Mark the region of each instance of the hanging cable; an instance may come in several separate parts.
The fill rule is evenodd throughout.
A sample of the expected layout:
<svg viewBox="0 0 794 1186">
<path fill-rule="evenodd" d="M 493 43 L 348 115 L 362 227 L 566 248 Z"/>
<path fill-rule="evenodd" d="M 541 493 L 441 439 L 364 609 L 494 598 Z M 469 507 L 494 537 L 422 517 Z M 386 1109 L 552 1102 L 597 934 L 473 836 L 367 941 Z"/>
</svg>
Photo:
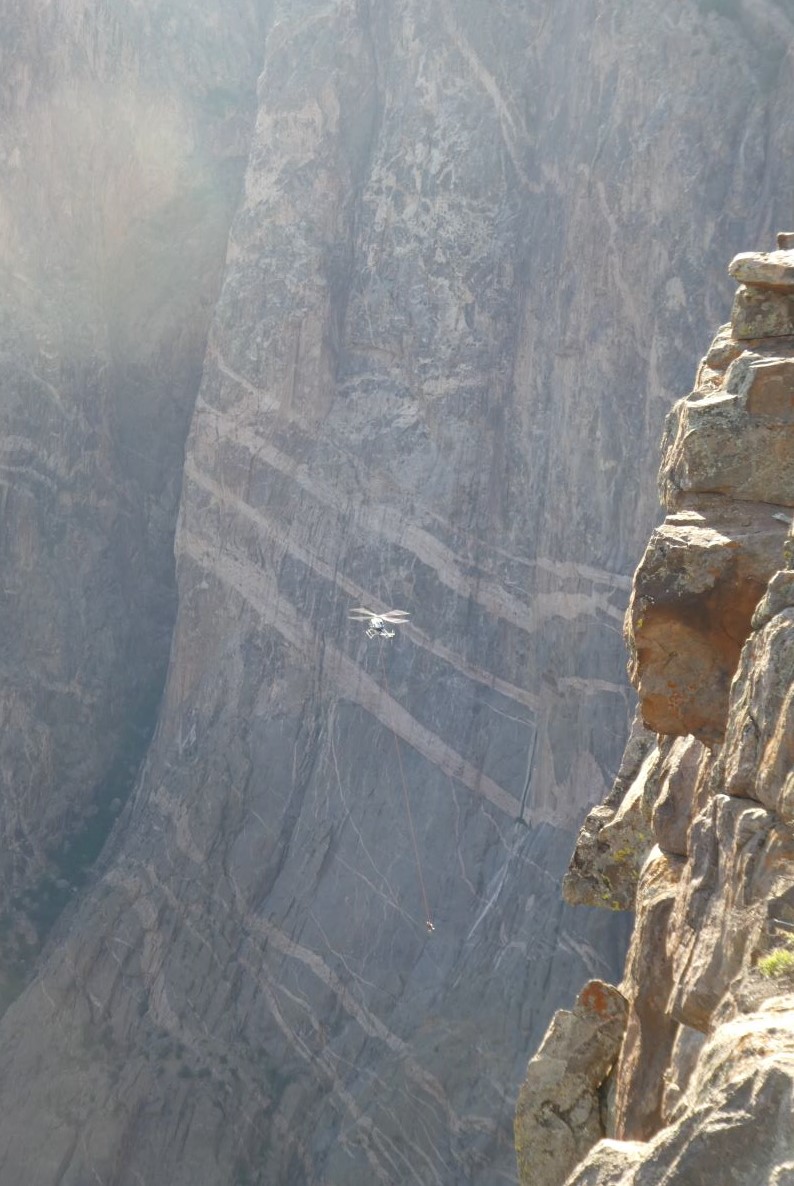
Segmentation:
<svg viewBox="0 0 794 1186">
<path fill-rule="evenodd" d="M 405 808 L 414 851 L 416 866 L 425 914 L 425 926 L 429 934 L 433 933 L 435 929 L 430 910 L 422 869 L 416 834 L 404 771 L 398 737 L 396 733 L 392 728 L 392 735 L 394 739 L 401 779 Z M 391 700 L 392 699 L 388 684 L 382 644 L 379 649 L 385 691 Z"/>
</svg>

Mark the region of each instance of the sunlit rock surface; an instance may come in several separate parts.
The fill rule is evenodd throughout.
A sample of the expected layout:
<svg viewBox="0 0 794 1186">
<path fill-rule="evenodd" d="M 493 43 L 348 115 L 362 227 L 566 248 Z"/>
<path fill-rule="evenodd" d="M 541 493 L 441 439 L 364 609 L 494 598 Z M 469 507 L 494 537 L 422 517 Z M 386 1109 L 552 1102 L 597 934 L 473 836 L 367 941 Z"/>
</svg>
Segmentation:
<svg viewBox="0 0 794 1186">
<path fill-rule="evenodd" d="M 729 492 L 742 500 L 781 505 L 781 510 L 794 505 L 794 468 L 790 461 L 794 431 L 794 407 L 791 396 L 794 362 L 785 343 L 781 357 L 780 344 L 773 339 L 766 354 L 756 347 L 743 353 L 731 366 L 722 387 L 715 387 L 713 370 L 701 378 L 704 385 L 685 400 L 679 401 L 668 419 L 668 443 L 660 477 L 664 500 L 669 509 L 687 504 L 693 493 L 722 494 Z"/>
<path fill-rule="evenodd" d="M 685 857 L 689 850 L 689 828 L 694 812 L 694 795 L 700 764 L 709 757 L 706 748 L 692 736 L 683 737 L 662 739 L 660 746 L 660 759 L 655 785 L 650 788 L 652 798 L 645 808 L 650 812 L 652 835 L 662 851 Z"/>
<path fill-rule="evenodd" d="M 676 1023 L 664 1011 L 674 981 L 673 952 L 668 942 L 669 919 L 676 900 L 676 893 L 683 870 L 683 859 L 664 853 L 658 848 L 651 853 L 641 874 L 635 904 L 637 918 L 627 959 L 623 987 L 629 1003 L 626 1032 L 617 1069 L 612 1131 L 625 1138 L 641 1139 L 651 1135 L 658 1126 L 666 1068 L 677 1029 Z M 655 971 L 650 981 L 645 974 L 651 963 Z"/>
<path fill-rule="evenodd" d="M 679 1118 L 647 1143 L 603 1140 L 567 1182 L 566 1186 L 709 1186 L 720 1181 L 752 1186 L 760 1182 L 782 1186 L 791 1180 L 794 1158 L 792 1099 L 792 1056 L 794 1052 L 794 1019 L 791 996 L 775 998 L 759 1010 L 718 1027 L 703 1049 Z"/>
<path fill-rule="evenodd" d="M 637 890 L 635 927 L 621 988 L 628 1001 L 628 1020 L 615 1075 L 614 1099 L 604 1128 L 611 1138 L 592 1147 L 566 1186 L 687 1186 L 730 1181 L 735 1186 L 789 1182 L 794 1168 L 792 1009 L 794 1003 L 794 833 L 792 829 L 792 737 L 794 733 L 794 542 L 788 513 L 794 450 L 789 424 L 794 388 L 788 338 L 770 338 L 763 358 L 744 346 L 734 321 L 733 338 L 721 330 L 698 374 L 712 401 L 741 398 L 748 418 L 733 425 L 746 447 L 746 474 L 720 432 L 708 433 L 693 447 L 698 430 L 684 403 L 678 405 L 664 447 L 662 490 L 686 453 L 690 460 L 678 473 L 721 474 L 723 497 L 712 494 L 711 514 L 720 516 L 719 540 L 701 525 L 702 496 L 675 482 L 677 512 L 654 537 L 635 577 L 627 628 L 643 714 L 663 728 L 656 776 L 646 778 L 645 812 L 658 843 L 643 869 Z M 744 256 L 730 270 L 763 293 L 777 293 L 786 275 L 768 269 L 769 256 Z M 662 614 L 668 615 L 667 662 L 659 664 L 645 619 L 652 616 L 658 641 Z M 770 432 L 766 459 L 746 432 L 752 417 L 762 415 Z M 772 568 L 765 593 L 751 606 L 765 567 Z M 726 579 L 726 566 L 746 564 L 753 553 L 756 576 L 738 567 Z M 573 867 L 579 878 L 586 848 L 579 842 Z M 688 504 L 698 508 L 685 532 L 680 528 Z M 717 679 L 717 634 L 722 633 L 722 676 Z M 752 487 L 756 465 L 769 480 Z M 732 591 L 734 617 L 725 618 Z M 730 672 L 728 643 L 736 655 Z M 762 502 L 764 487 L 774 501 Z"/>
<path fill-rule="evenodd" d="M 59 2 L 6 8 L 3 41 L 22 63 L 9 91 L 20 106 L 19 142 L 34 128 L 39 74 L 102 79 L 99 128 L 120 169 L 74 139 L 86 104 L 75 98 L 51 139 L 28 139 L 37 169 L 64 157 L 88 192 L 34 182 L 18 201 L 46 207 L 20 240 L 32 254 L 40 227 L 49 233 L 35 300 L 75 270 L 57 254 L 65 221 L 107 186 L 117 203 L 98 237 L 72 237 L 112 252 L 102 285 L 69 288 L 70 328 L 92 335 L 111 309 L 115 343 L 129 365 L 108 416 L 142 474 L 155 458 L 166 493 L 135 478 L 129 515 L 156 518 L 167 613 L 129 612 L 122 673 L 161 679 L 170 619 L 169 549 L 177 484 L 183 483 L 176 543 L 178 608 L 165 698 L 140 779 L 90 883 L 60 921 L 36 975 L 0 1025 L 0 1181 L 3 1186 L 146 1186 L 452 1184 L 515 1180 L 511 1116 L 528 1049 L 586 978 L 616 976 L 624 945 L 619 919 L 563 909 L 558 887 L 580 817 L 612 784 L 632 707 L 620 637 L 631 571 L 656 515 L 649 476 L 664 415 L 687 383 L 695 350 L 730 307 L 722 257 L 768 237 L 794 179 L 785 13 L 754 1 L 752 19 L 725 20 L 702 3 L 542 2 L 305 0 L 217 9 L 154 2 L 91 6 Z M 134 124 L 135 144 L 157 139 L 183 85 L 211 114 L 164 139 L 166 163 L 247 155 L 244 194 L 236 201 L 237 163 L 213 231 L 167 204 L 150 234 L 146 205 L 160 174 L 131 167 L 136 157 L 110 94 L 122 77 L 121 108 L 156 89 Z M 61 613 L 81 658 L 101 634 L 104 583 L 88 576 L 72 591 L 66 563 L 52 570 L 41 605 L 31 580 L 29 630 L 48 630 Z M 383 649 L 346 621 L 348 606 L 409 609 L 411 624 Z M 99 743 L 120 749 L 100 719 L 66 723 L 79 754 L 97 765 Z M 154 578 L 146 550 L 110 529 L 124 556 L 124 590 Z M 50 553 L 19 527 L 9 569 L 24 575 Z M 37 707 L 3 738 L 21 752 L 47 714 Z M 108 674 L 97 682 L 97 702 L 132 716 Z M 177 393 L 179 431 L 168 430 L 162 407 Z M 27 435 L 57 433 L 55 407 Z M 73 492 L 76 523 L 92 503 L 82 486 Z M 166 623 L 152 651 L 140 623 Z M 203 371 L 182 468 L 185 420 Z M 89 454 L 90 433 L 78 433 L 68 455 Z M 14 499 L 28 463 L 21 454 L 10 490 Z M 114 373 L 94 348 L 97 382 Z M 214 267 L 185 265 L 206 249 Z"/>
<path fill-rule="evenodd" d="M 530 1062 L 519 1095 L 516 1109 L 515 1136 L 520 1177 L 538 1186 L 560 1186 L 586 1152 L 604 1135 L 606 1101 L 602 1086 L 618 1055 L 626 1026 L 627 1003 L 617 988 L 592 980 L 580 992 L 572 1011 L 560 1010 L 555 1015 L 539 1051 Z"/>
<path fill-rule="evenodd" d="M 794 571 L 777 573 L 757 610 L 754 621 L 756 629 L 743 655 L 732 693 L 734 709 L 719 762 L 727 793 L 756 799 L 773 811 L 789 826 L 794 823 Z"/>
</svg>

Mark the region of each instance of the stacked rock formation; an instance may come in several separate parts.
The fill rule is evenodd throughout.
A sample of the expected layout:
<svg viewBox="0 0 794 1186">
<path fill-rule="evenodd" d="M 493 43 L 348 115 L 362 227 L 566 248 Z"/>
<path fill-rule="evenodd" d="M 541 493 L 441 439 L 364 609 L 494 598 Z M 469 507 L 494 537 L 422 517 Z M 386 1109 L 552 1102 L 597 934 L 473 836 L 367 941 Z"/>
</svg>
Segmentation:
<svg viewBox="0 0 794 1186">
<path fill-rule="evenodd" d="M 530 1068 L 519 1102 L 516 1131 L 521 1182 L 535 1186 L 680 1186 L 728 1181 L 737 1186 L 790 1182 L 794 1173 L 794 949 L 794 544 L 790 527 L 794 505 L 794 235 L 779 235 L 777 252 L 738 255 L 728 270 L 740 282 L 730 324 L 721 328 L 698 370 L 694 392 L 676 404 L 667 421 L 659 482 L 667 517 L 653 535 L 635 576 L 626 624 L 631 676 L 639 694 L 643 726 L 636 727 L 614 792 L 585 822 L 564 887 L 568 901 L 636 911 L 636 924 L 620 990 L 627 1003 L 623 1039 L 615 1040 L 616 1009 L 589 1015 L 590 1033 L 557 1016 Z M 593 1139 L 593 1098 L 602 1100 L 599 1137 Z M 616 1053 L 610 1076 L 594 1050 Z M 555 1035 L 554 1065 L 548 1066 L 548 1049 Z"/>
</svg>

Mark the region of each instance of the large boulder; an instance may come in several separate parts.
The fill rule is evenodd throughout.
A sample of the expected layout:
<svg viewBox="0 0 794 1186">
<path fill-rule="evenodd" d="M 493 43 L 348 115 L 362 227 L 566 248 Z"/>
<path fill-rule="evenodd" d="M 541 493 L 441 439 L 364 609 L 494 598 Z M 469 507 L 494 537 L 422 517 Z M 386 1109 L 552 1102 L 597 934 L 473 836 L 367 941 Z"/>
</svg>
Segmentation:
<svg viewBox="0 0 794 1186">
<path fill-rule="evenodd" d="M 668 418 L 660 478 L 662 498 L 669 510 L 684 507 L 693 494 L 722 494 L 736 499 L 773 504 L 782 507 L 794 506 L 794 356 L 769 356 L 756 351 L 745 353 L 732 364 L 722 386 L 698 389 L 690 396 L 678 402 Z"/>
<path fill-rule="evenodd" d="M 600 981 L 591 981 L 582 988 L 572 1011 L 561 1010 L 556 1013 L 539 1050 L 529 1063 L 525 1080 L 519 1092 L 515 1121 L 515 1138 L 521 1186 L 560 1186 L 584 1155 L 605 1133 L 603 1085 L 617 1057 L 626 1022 L 627 1002 L 617 989 Z"/>
<path fill-rule="evenodd" d="M 664 734 L 682 735 L 690 733 L 708 745 L 720 741 L 724 733 L 730 684 L 744 643 L 750 632 L 752 615 L 772 575 L 780 565 L 787 523 L 775 519 L 768 506 L 701 496 L 689 510 L 669 515 L 662 526 L 655 530 L 636 573 L 626 624 L 630 655 L 629 671 L 639 696 L 644 724 Z"/>
<path fill-rule="evenodd" d="M 734 336 L 738 339 L 751 339 L 789 336 L 794 335 L 794 293 L 746 285 L 741 285 L 736 293 L 731 314 L 731 320 Z"/>
<path fill-rule="evenodd" d="M 704 1046 L 691 1080 L 679 1118 L 648 1143 L 609 1141 L 599 1142 L 567 1182 L 567 1186 L 723 1186 L 790 1186 L 794 1173 L 794 996 L 784 995 L 769 1000 L 761 1010 L 720 1025 Z"/>
<path fill-rule="evenodd" d="M 735 256 L 728 268 L 729 274 L 741 284 L 787 292 L 794 292 L 794 250 L 778 250 L 771 252 L 754 252 L 740 253 Z"/>
</svg>

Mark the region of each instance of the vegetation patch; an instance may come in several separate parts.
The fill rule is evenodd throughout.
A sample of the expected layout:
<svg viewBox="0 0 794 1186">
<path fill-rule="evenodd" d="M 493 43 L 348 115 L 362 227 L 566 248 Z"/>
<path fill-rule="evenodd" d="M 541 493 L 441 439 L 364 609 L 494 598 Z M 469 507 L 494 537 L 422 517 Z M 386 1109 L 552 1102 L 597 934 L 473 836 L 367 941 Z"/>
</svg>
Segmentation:
<svg viewBox="0 0 794 1186">
<path fill-rule="evenodd" d="M 794 975 L 794 937 L 786 940 L 786 945 L 777 948 L 759 960 L 757 965 L 759 973 L 767 979 L 778 979 Z"/>
</svg>

